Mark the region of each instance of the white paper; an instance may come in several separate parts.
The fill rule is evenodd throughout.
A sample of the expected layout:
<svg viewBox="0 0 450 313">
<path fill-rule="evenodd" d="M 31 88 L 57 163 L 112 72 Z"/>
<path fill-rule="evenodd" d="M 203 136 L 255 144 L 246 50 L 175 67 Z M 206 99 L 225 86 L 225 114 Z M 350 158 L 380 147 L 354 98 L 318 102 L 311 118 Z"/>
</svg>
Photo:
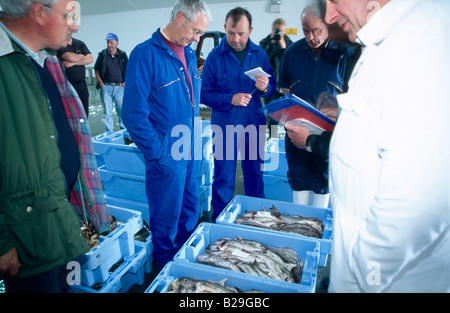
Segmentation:
<svg viewBox="0 0 450 313">
<path fill-rule="evenodd" d="M 245 71 L 245 76 L 246 75 L 252 79 L 252 80 L 256 81 L 258 79 L 254 76 L 257 75 L 268 77 L 271 77 L 271 75 L 267 73 L 260 67 L 256 68 L 255 68 L 246 72 Z"/>
</svg>

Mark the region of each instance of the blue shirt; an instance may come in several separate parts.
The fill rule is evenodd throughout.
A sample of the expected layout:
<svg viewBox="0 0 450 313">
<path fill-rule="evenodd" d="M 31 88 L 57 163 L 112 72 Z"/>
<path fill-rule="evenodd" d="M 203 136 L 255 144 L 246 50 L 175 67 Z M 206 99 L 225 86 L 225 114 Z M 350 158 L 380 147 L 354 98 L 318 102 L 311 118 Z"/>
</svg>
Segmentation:
<svg viewBox="0 0 450 313">
<path fill-rule="evenodd" d="M 301 39 L 293 44 L 286 50 L 281 62 L 279 72 L 280 70 L 278 85 L 281 88 L 286 88 L 290 89 L 290 93 L 295 95 L 315 106 L 320 93 L 326 91 L 334 95 L 340 94 L 345 91 L 345 79 L 352 61 L 351 58 L 354 52 L 353 48 L 346 46 L 342 46 L 335 43 L 331 42 L 325 47 L 317 62 L 312 49 L 308 44 L 305 39 Z"/>
</svg>

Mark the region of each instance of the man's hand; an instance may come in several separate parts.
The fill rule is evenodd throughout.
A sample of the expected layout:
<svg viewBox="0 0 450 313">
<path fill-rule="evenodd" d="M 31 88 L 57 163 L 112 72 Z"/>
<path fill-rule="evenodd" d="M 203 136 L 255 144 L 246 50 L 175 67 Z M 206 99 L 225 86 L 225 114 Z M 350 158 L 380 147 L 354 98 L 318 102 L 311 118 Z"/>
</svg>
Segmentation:
<svg viewBox="0 0 450 313">
<path fill-rule="evenodd" d="M 250 101 L 252 97 L 252 95 L 251 94 L 239 93 L 234 95 L 232 101 L 232 105 L 236 106 L 247 107 L 247 106 Z"/>
<path fill-rule="evenodd" d="M 255 84 L 255 87 L 262 92 L 263 92 L 268 88 L 269 82 L 269 78 L 264 76 L 259 75 L 255 75 L 255 78 L 257 78 L 257 80 Z"/>
<path fill-rule="evenodd" d="M 336 108 L 326 108 L 319 111 L 328 117 L 336 122 L 337 121 L 338 109 Z"/>
<path fill-rule="evenodd" d="M 292 142 L 297 148 L 301 149 L 305 149 L 306 142 L 310 134 L 310 130 L 299 123 L 292 121 L 294 122 L 287 122 L 285 125 L 286 133 L 289 137 Z"/>
<path fill-rule="evenodd" d="M 18 274 L 20 265 L 16 249 L 12 248 L 9 252 L 1 256 L 0 257 L 0 275 L 15 276 Z"/>
</svg>

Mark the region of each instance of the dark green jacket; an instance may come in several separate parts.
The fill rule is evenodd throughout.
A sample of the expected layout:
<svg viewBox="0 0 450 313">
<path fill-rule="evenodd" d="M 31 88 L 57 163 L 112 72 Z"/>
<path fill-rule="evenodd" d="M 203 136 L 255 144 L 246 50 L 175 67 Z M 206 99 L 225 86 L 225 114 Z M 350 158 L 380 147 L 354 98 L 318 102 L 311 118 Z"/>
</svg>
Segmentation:
<svg viewBox="0 0 450 313">
<path fill-rule="evenodd" d="M 10 251 L 14 246 L 17 250 L 21 266 L 18 277 L 27 277 L 42 273 L 69 262 L 75 258 L 88 251 L 80 230 L 80 220 L 66 196 L 66 183 L 60 167 L 60 154 L 57 143 L 57 135 L 47 97 L 44 93 L 37 75 L 28 57 L 7 35 L 0 27 L 0 165 L 0 256 Z"/>
</svg>

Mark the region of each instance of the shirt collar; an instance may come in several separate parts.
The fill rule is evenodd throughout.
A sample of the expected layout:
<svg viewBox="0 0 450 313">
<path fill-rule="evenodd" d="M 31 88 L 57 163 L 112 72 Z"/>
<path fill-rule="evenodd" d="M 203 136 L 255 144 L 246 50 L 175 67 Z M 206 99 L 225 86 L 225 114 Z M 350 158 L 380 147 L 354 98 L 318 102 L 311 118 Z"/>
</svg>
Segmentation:
<svg viewBox="0 0 450 313">
<path fill-rule="evenodd" d="M 30 49 L 12 33 L 8 30 L 4 24 L 0 21 L 0 25 L 7 34 L 17 45 L 23 49 L 25 53 L 34 59 L 39 65 L 43 67 L 45 62 L 45 59 L 50 55 L 43 49 L 42 51 L 41 49 L 39 53 L 36 53 Z"/>
<path fill-rule="evenodd" d="M 365 26 L 362 27 L 357 34 L 357 43 L 358 43 L 364 46 L 375 46 L 380 44 L 384 41 L 391 31 L 395 29 L 404 16 L 407 15 L 410 10 L 418 4 L 419 0 L 392 0 L 372 16 Z"/>
</svg>

